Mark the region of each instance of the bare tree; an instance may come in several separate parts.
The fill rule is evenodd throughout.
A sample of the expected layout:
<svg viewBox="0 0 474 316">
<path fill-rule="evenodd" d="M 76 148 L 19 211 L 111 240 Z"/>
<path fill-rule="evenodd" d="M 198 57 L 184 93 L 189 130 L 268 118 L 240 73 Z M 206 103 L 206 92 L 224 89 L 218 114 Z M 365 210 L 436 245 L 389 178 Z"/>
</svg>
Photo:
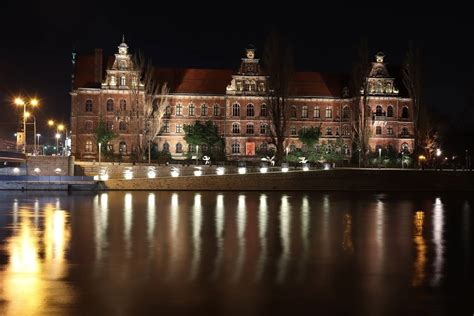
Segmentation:
<svg viewBox="0 0 474 316">
<path fill-rule="evenodd" d="M 267 92 L 266 96 L 268 107 L 269 128 L 270 136 L 270 141 L 276 148 L 276 161 L 282 161 L 285 153 L 285 142 L 288 136 L 287 129 L 287 125 L 289 117 L 290 107 L 289 103 L 290 91 L 290 84 L 292 80 L 294 72 L 293 54 L 290 46 L 277 32 L 272 32 L 267 39 L 264 54 L 264 60 L 265 70 L 268 76 L 267 81 Z"/>
<path fill-rule="evenodd" d="M 352 121 L 352 141 L 357 144 L 358 149 L 360 151 L 365 166 L 367 160 L 367 156 L 369 149 L 368 142 L 370 135 L 370 131 L 369 124 L 370 114 L 367 110 L 369 98 L 368 95 L 368 75 L 370 68 L 368 53 L 368 46 L 367 41 L 364 37 L 360 43 L 358 53 L 358 60 L 353 68 L 351 82 L 351 87 L 354 105 L 353 106 L 354 114 Z"/>
<path fill-rule="evenodd" d="M 424 112 L 421 94 L 422 94 L 421 58 L 421 50 L 419 46 L 415 46 L 414 42 L 411 40 L 402 71 L 402 79 L 404 84 L 413 103 L 413 118 L 415 142 L 415 150 L 423 150 L 424 137 L 426 136 L 428 131 L 420 130 L 420 127 L 427 128 L 429 131 L 430 127 L 426 124 L 420 124 L 421 113 L 428 114 Z M 428 119 L 428 118 L 423 115 L 423 119 Z"/>
<path fill-rule="evenodd" d="M 161 84 L 155 79 L 154 68 L 150 60 L 146 60 L 142 53 L 137 53 L 133 59 L 134 66 L 140 80 L 136 80 L 132 85 L 131 89 L 133 98 L 133 105 L 138 109 L 140 109 L 141 119 L 137 121 L 136 127 L 138 150 L 139 157 L 141 157 L 150 144 L 159 136 L 162 131 L 167 119 L 166 115 L 166 108 L 168 107 L 169 89 L 166 82 Z"/>
</svg>

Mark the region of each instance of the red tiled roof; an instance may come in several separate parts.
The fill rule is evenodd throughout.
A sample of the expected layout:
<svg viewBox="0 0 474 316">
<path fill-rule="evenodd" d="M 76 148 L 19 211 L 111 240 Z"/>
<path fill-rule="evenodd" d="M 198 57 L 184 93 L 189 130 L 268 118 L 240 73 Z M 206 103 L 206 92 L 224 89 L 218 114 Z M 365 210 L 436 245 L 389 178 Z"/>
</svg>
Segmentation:
<svg viewBox="0 0 474 316">
<path fill-rule="evenodd" d="M 191 68 L 187 69 L 167 68 L 159 68 L 155 70 L 156 78 L 161 82 L 167 82 L 171 93 L 181 93 L 204 94 L 214 94 L 221 95 L 225 94 L 227 85 L 230 84 L 234 71 L 221 69 L 195 69 Z"/>
<path fill-rule="evenodd" d="M 232 79 L 232 75 L 236 74 L 237 70 L 221 69 L 170 68 L 156 68 L 155 73 L 156 78 L 160 83 L 167 82 L 171 93 L 224 95 L 226 92 L 226 88 L 230 83 Z M 348 78 L 343 76 L 322 74 L 317 72 L 296 72 L 290 90 L 292 95 L 297 96 L 310 96 L 333 97 L 341 96 L 343 87 L 348 83 Z M 94 82 L 94 54 L 89 55 L 79 55 L 76 61 L 74 88 L 83 87 L 100 87 L 100 82 Z M 114 57 L 109 57 L 103 64 L 110 68 L 114 61 Z"/>
</svg>

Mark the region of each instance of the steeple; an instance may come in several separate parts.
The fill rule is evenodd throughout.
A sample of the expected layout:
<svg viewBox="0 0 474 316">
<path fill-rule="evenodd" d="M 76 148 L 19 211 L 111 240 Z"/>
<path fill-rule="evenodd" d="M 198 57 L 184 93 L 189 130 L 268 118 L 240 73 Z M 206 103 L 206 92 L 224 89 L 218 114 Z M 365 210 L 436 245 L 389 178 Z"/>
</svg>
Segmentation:
<svg viewBox="0 0 474 316">
<path fill-rule="evenodd" d="M 239 70 L 237 74 L 232 76 L 231 83 L 226 87 L 227 94 L 240 95 L 261 95 L 265 93 L 266 81 L 266 77 L 261 74 L 261 72 L 258 58 L 255 58 L 255 53 L 256 49 L 253 45 L 249 45 L 245 50 L 245 57 L 243 57 Z"/>
</svg>

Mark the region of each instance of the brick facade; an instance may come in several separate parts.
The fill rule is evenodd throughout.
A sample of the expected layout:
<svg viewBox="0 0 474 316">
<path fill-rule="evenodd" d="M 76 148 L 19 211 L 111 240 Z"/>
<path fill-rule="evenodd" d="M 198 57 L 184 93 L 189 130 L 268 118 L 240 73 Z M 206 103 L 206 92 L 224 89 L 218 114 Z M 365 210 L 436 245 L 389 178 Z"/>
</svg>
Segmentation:
<svg viewBox="0 0 474 316">
<path fill-rule="evenodd" d="M 225 140 L 227 157 L 232 160 L 257 159 L 255 152 L 261 146 L 268 146 L 269 138 L 262 126 L 268 124 L 268 107 L 265 114 L 265 77 L 261 71 L 254 49 L 249 48 L 238 71 L 202 69 L 157 69 L 157 79 L 170 85 L 169 112 L 166 116 L 167 129 L 155 140 L 160 151 L 167 148 L 175 159 L 185 158 L 189 148 L 184 139 L 184 126 L 198 120 L 203 121 L 212 120 Z M 97 147 L 94 140 L 94 131 L 101 115 L 108 126 L 119 135 L 109 144 L 117 154 L 121 152 L 125 158 L 130 156 L 143 140 L 143 109 L 132 107 L 132 85 L 139 85 L 138 74 L 134 69 L 127 45 L 123 41 L 115 58 L 104 62 L 95 52 L 94 58 L 78 60 L 75 71 L 75 81 L 71 99 L 72 152 L 79 159 L 97 159 Z M 315 73 L 296 73 L 292 87 L 293 95 L 289 100 L 292 107 L 288 124 L 286 148 L 301 148 L 297 133 L 301 128 L 321 127 L 322 135 L 319 142 L 340 139 L 344 142 L 346 154 L 350 156 L 353 121 L 354 106 L 364 106 L 363 104 L 355 105 L 355 100 L 343 92 L 348 83 L 348 79 Z M 370 129 L 369 146 L 372 151 L 390 146 L 397 152 L 404 148 L 411 152 L 414 144 L 412 113 L 412 103 L 410 99 L 399 96 L 398 91 L 383 62 L 383 55 L 378 54 L 366 81 L 367 85 L 367 119 Z M 97 63 L 107 65 L 105 79 L 97 83 Z"/>
</svg>

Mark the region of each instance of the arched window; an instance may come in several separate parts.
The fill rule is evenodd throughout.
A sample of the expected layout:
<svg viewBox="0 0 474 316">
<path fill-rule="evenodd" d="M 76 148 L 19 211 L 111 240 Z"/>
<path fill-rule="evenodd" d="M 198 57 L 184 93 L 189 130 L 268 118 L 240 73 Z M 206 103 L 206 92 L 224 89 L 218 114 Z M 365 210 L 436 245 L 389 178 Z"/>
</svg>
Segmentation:
<svg viewBox="0 0 474 316">
<path fill-rule="evenodd" d="M 406 119 L 410 118 L 409 117 L 408 107 L 406 106 L 404 106 L 402 110 L 402 118 Z"/>
<path fill-rule="evenodd" d="M 181 143 L 177 143 L 176 146 L 176 153 L 182 153 L 182 145 Z"/>
<path fill-rule="evenodd" d="M 232 133 L 236 133 L 234 134 L 240 133 L 240 125 L 237 123 L 233 123 L 232 126 Z"/>
<path fill-rule="evenodd" d="M 296 106 L 292 106 L 290 110 L 290 117 L 292 118 L 296 118 L 297 116 Z"/>
<path fill-rule="evenodd" d="M 125 86 L 126 84 L 126 77 L 125 76 L 121 76 L 120 79 L 120 84 L 121 86 Z"/>
<path fill-rule="evenodd" d="M 247 107 L 247 116 L 249 117 L 253 117 L 254 115 L 254 105 L 250 104 L 248 104 Z"/>
<path fill-rule="evenodd" d="M 85 130 L 89 132 L 93 130 L 93 122 L 88 120 L 89 121 L 85 121 Z"/>
<path fill-rule="evenodd" d="M 378 105 L 376 107 L 376 116 L 382 116 L 382 106 Z"/>
<path fill-rule="evenodd" d="M 349 156 L 350 156 L 350 153 L 349 148 L 347 144 L 344 144 L 343 147 L 343 151 L 344 155 Z"/>
<path fill-rule="evenodd" d="M 165 142 L 163 145 L 163 152 L 169 153 L 170 149 L 169 143 Z"/>
<path fill-rule="evenodd" d="M 88 112 L 92 112 L 93 110 L 93 105 L 92 100 L 88 99 L 87 101 L 86 99 L 85 106 L 85 111 Z"/>
<path fill-rule="evenodd" d="M 206 104 L 202 104 L 201 107 L 201 116 L 207 116 L 208 114 L 208 106 Z"/>
<path fill-rule="evenodd" d="M 126 100 L 122 99 L 120 101 L 120 110 L 122 111 L 126 111 Z"/>
<path fill-rule="evenodd" d="M 193 104 L 189 104 L 189 108 L 188 115 L 190 116 L 194 116 L 195 114 L 195 105 Z"/>
<path fill-rule="evenodd" d="M 262 104 L 260 110 L 260 116 L 262 117 L 266 117 L 267 115 L 267 106 L 266 104 Z"/>
<path fill-rule="evenodd" d="M 112 112 L 114 109 L 114 101 L 112 99 L 108 99 L 106 103 L 106 108 L 107 112 Z"/>
<path fill-rule="evenodd" d="M 261 124 L 260 129 L 260 134 L 265 135 L 269 134 L 268 133 L 268 125 L 266 124 Z"/>
<path fill-rule="evenodd" d="M 217 103 L 215 106 L 214 104 L 213 111 L 213 115 L 215 116 L 219 116 L 220 114 L 220 107 Z"/>
<path fill-rule="evenodd" d="M 332 118 L 332 107 L 326 107 L 325 117 L 328 118 Z"/>
<path fill-rule="evenodd" d="M 350 117 L 350 108 L 348 106 L 344 106 L 342 113 L 342 118 L 345 119 L 349 119 Z"/>
<path fill-rule="evenodd" d="M 376 135 L 381 135 L 382 133 L 382 127 L 380 126 L 376 126 Z"/>
<path fill-rule="evenodd" d="M 85 152 L 92 152 L 93 150 L 93 148 L 92 141 L 88 140 L 87 142 L 86 140 L 85 148 Z"/>
<path fill-rule="evenodd" d="M 402 129 L 401 135 L 402 133 L 402 136 L 408 136 L 409 134 L 408 128 L 404 127 Z"/>
<path fill-rule="evenodd" d="M 375 149 L 376 153 L 378 153 L 380 149 L 381 151 L 382 147 L 379 143 L 378 145 L 376 145 Z"/>
<path fill-rule="evenodd" d="M 126 154 L 127 152 L 127 146 L 126 142 L 122 141 L 119 144 L 119 152 L 122 154 Z"/>
<path fill-rule="evenodd" d="M 246 134 L 254 134 L 254 125 L 252 124 L 247 124 L 246 129 Z"/>
<path fill-rule="evenodd" d="M 289 147 L 289 151 L 292 152 L 296 151 L 296 146 L 293 144 L 292 143 Z"/>
<path fill-rule="evenodd" d="M 169 105 L 167 105 L 165 109 L 165 114 L 166 116 L 170 116 L 171 114 L 171 106 Z"/>
<path fill-rule="evenodd" d="M 234 105 L 233 103 L 232 110 L 232 116 L 240 116 L 240 105 L 236 103 Z"/>
<path fill-rule="evenodd" d="M 316 118 L 320 118 L 320 108 L 319 106 L 315 106 L 314 109 L 313 117 Z"/>
<path fill-rule="evenodd" d="M 179 104 L 176 105 L 176 116 L 181 116 L 182 114 L 182 104 L 177 103 Z"/>
<path fill-rule="evenodd" d="M 195 145 L 191 144 L 189 144 L 188 147 L 188 151 L 189 153 L 193 153 L 196 152 L 196 148 Z"/>
<path fill-rule="evenodd" d="M 393 107 L 389 105 L 387 108 L 387 117 L 393 117 Z"/>
<path fill-rule="evenodd" d="M 127 127 L 125 122 L 124 121 L 120 121 L 119 126 L 119 130 L 122 131 L 126 131 Z"/>
<path fill-rule="evenodd" d="M 240 143 L 236 142 L 232 143 L 232 153 L 235 154 L 241 153 L 240 152 Z"/>
<path fill-rule="evenodd" d="M 301 117 L 304 118 L 308 118 L 308 106 L 304 105 L 306 106 L 302 106 L 302 110 Z"/>
</svg>

